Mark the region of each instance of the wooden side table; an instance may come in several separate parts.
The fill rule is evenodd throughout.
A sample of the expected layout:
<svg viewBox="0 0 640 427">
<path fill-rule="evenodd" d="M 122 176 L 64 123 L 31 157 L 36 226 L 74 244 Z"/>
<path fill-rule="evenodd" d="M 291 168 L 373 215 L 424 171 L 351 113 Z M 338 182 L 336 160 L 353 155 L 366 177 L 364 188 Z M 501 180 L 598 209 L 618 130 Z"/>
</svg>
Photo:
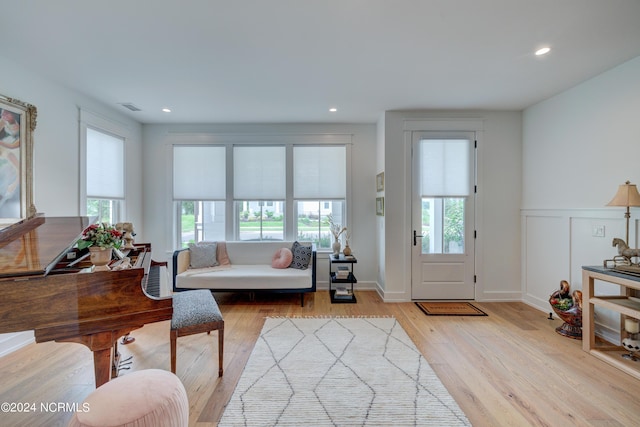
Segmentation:
<svg viewBox="0 0 640 427">
<path fill-rule="evenodd" d="M 583 350 L 597 357 L 639 379 L 640 379 L 640 363 L 624 359 L 621 355 L 629 352 L 614 344 L 596 341 L 594 327 L 594 307 L 599 306 L 632 318 L 640 319 L 640 297 L 636 296 L 640 290 L 640 277 L 621 273 L 607 268 L 591 266 L 583 266 L 583 324 L 582 328 L 583 334 Z M 608 295 L 594 295 L 594 280 L 600 280 L 620 286 L 618 294 Z M 619 331 L 623 334 L 624 330 L 622 326 Z"/>
</svg>

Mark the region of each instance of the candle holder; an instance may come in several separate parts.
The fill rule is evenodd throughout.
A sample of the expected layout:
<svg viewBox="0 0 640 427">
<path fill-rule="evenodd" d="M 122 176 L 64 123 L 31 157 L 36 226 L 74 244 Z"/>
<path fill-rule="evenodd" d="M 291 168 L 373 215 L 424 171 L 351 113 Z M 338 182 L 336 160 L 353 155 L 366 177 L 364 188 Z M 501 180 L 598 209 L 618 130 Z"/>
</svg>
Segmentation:
<svg viewBox="0 0 640 427">
<path fill-rule="evenodd" d="M 639 337 L 640 327 L 640 323 L 638 320 L 631 318 L 625 318 L 625 331 L 627 332 L 628 336 L 622 340 L 622 344 L 624 348 L 630 351 L 630 353 L 626 353 L 621 356 L 626 359 L 637 362 L 639 359 L 636 355 L 637 352 L 640 351 L 640 341 Z"/>
</svg>

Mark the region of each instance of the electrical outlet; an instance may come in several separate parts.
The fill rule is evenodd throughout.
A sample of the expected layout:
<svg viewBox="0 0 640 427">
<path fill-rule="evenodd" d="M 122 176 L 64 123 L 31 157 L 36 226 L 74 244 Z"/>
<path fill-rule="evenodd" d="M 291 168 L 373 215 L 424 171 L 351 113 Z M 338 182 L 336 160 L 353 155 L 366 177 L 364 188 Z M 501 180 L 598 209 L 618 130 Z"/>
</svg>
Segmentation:
<svg viewBox="0 0 640 427">
<path fill-rule="evenodd" d="M 597 226 L 593 226 L 592 232 L 592 236 L 595 237 L 605 237 L 605 226 L 603 225 L 595 225 Z"/>
</svg>

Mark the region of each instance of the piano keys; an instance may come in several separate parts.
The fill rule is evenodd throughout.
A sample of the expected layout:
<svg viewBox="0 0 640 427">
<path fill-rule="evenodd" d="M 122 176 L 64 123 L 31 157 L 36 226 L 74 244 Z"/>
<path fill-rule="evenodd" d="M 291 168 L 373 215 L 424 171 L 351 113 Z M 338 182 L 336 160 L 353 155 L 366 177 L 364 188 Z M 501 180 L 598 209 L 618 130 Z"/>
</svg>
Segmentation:
<svg viewBox="0 0 640 427">
<path fill-rule="evenodd" d="M 114 344 L 118 338 L 149 323 L 172 319 L 172 299 L 155 297 L 146 294 L 147 278 L 152 263 L 150 245 L 146 244 L 131 252 L 133 268 L 116 271 L 91 272 L 80 263 L 70 266 L 79 255 L 74 247 L 75 243 L 89 223 L 87 217 L 36 217 L 0 231 L 0 333 L 33 330 L 36 342 L 53 341 L 82 343 L 92 350 L 94 357 L 94 369 L 97 387 L 108 381 L 111 377 Z"/>
</svg>

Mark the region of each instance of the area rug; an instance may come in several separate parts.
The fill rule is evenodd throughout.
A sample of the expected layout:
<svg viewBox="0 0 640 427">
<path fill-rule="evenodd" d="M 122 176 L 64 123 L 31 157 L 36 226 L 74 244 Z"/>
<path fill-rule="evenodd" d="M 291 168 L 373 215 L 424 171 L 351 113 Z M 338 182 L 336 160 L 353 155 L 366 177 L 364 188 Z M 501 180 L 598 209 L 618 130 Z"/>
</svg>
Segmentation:
<svg viewBox="0 0 640 427">
<path fill-rule="evenodd" d="M 415 303 L 426 315 L 455 316 L 487 316 L 487 314 L 470 303 L 466 302 L 417 302 Z"/>
<path fill-rule="evenodd" d="M 470 426 L 469 421 L 395 318 L 267 318 L 259 338 L 220 421 L 219 426 L 401 426 Z"/>
</svg>

